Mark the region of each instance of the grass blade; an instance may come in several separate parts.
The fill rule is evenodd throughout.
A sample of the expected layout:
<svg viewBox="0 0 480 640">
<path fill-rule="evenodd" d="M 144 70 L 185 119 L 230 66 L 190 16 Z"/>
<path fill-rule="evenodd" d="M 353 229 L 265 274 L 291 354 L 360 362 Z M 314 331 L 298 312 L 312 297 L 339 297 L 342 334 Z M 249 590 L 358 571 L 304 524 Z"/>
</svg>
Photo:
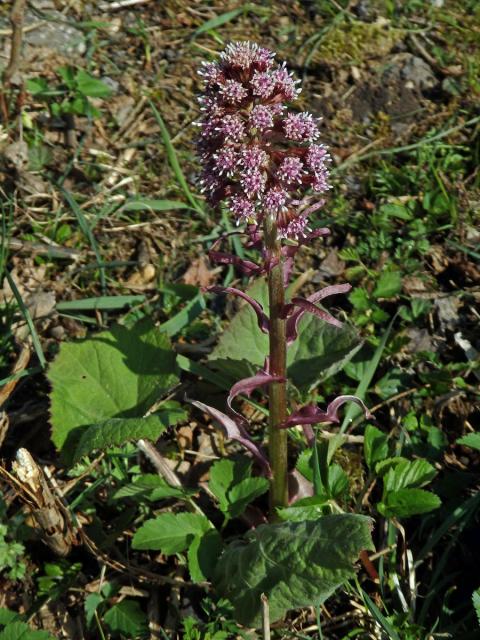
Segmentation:
<svg viewBox="0 0 480 640">
<path fill-rule="evenodd" d="M 25 304 L 13 278 L 12 278 L 10 274 L 6 269 L 5 274 L 10 287 L 14 295 L 21 312 L 28 326 L 31 335 L 33 346 L 39 361 L 42 368 L 46 368 L 47 364 L 36 329 L 29 311 Z"/>
<path fill-rule="evenodd" d="M 182 202 L 165 199 L 154 199 L 139 197 L 126 201 L 122 208 L 122 211 L 153 211 L 155 212 L 182 209 L 191 209 L 191 206 Z"/>
<path fill-rule="evenodd" d="M 364 401 L 366 393 L 376 371 L 392 329 L 397 314 L 395 314 L 380 341 L 369 363 L 365 374 L 358 386 L 354 394 Z M 356 405 L 350 403 L 345 413 L 344 419 L 340 428 L 340 433 L 344 433 L 350 423 L 355 417 L 361 413 L 361 409 Z"/>
<path fill-rule="evenodd" d="M 99 248 L 92 230 L 89 224 L 77 202 L 69 192 L 63 188 L 61 190 L 65 199 L 77 218 L 80 227 L 85 236 L 88 240 L 95 255 L 99 270 L 101 287 L 104 292 L 106 289 L 106 280 L 104 267 L 102 265 L 102 259 L 100 253 Z"/>
<path fill-rule="evenodd" d="M 196 211 L 200 214 L 203 219 L 206 219 L 206 213 L 191 192 L 177 158 L 176 152 L 172 144 L 168 130 L 160 114 L 151 100 L 150 99 L 149 103 L 156 120 L 159 126 L 162 138 L 166 149 L 168 161 L 175 176 L 186 197 Z"/>
<path fill-rule="evenodd" d="M 240 15 L 248 11 L 248 4 L 247 6 L 239 7 L 230 11 L 224 13 L 218 16 L 216 16 L 208 20 L 195 30 L 191 38 L 194 39 L 198 36 L 213 29 L 215 29 L 233 20 Z"/>
<path fill-rule="evenodd" d="M 381 627 L 388 635 L 387 637 L 391 640 L 400 640 L 400 637 L 394 628 L 385 617 L 380 610 L 358 583 L 357 584 L 358 589 L 365 605 L 373 617 Z"/>
<path fill-rule="evenodd" d="M 71 311 L 100 310 L 112 310 L 121 309 L 126 306 L 144 302 L 146 297 L 143 295 L 120 295 L 118 296 L 101 296 L 61 302 L 56 305 L 56 310 L 63 313 Z"/>
<path fill-rule="evenodd" d="M 170 337 L 178 333 L 198 316 L 206 307 L 205 301 L 203 295 L 199 294 L 191 300 L 174 316 L 160 326 L 160 330 L 166 333 Z"/>
</svg>

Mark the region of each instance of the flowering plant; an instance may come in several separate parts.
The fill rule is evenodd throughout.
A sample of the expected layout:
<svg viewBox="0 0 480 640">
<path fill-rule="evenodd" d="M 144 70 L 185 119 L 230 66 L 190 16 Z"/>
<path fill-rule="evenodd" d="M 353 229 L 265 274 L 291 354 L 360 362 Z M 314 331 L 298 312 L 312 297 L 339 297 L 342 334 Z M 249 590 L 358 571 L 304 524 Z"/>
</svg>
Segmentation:
<svg viewBox="0 0 480 640">
<path fill-rule="evenodd" d="M 309 112 L 294 112 L 286 106 L 298 97 L 300 87 L 285 65 L 276 63 L 272 52 L 252 42 L 231 43 L 216 62 L 204 63 L 201 71 L 204 87 L 200 100 L 203 116 L 199 123 L 198 153 L 203 167 L 201 181 L 208 200 L 214 207 L 225 202 L 239 224 L 245 224 L 246 246 L 259 251 L 260 259 L 257 263 L 218 251 L 215 244 L 209 256 L 218 263 L 235 265 L 246 275 L 255 276 L 267 274 L 270 310 L 268 316 L 261 304 L 242 291 L 232 287 L 209 287 L 210 292 L 235 294 L 250 304 L 256 315 L 260 329 L 269 335 L 269 350 L 263 368 L 256 375 L 237 382 L 231 390 L 227 401 L 229 416 L 196 400 L 195 405 L 207 412 L 223 425 L 228 437 L 238 440 L 260 461 L 270 478 L 270 506 L 273 517 L 276 508 L 288 505 L 287 460 L 287 427 L 301 424 L 310 445 L 315 441 L 312 424 L 338 422 L 337 411 L 344 402 L 353 401 L 361 405 L 367 416 L 368 412 L 361 400 L 353 396 L 341 396 L 332 401 L 324 411 L 313 405 L 306 406 L 292 413 L 287 414 L 287 346 L 297 340 L 300 320 L 305 313 L 310 313 L 335 326 L 341 326 L 341 322 L 316 304 L 329 296 L 350 291 L 350 284 L 329 286 L 307 297 L 296 296 L 287 301 L 285 295 L 295 255 L 301 246 L 329 233 L 325 228 L 311 230 L 309 216 L 324 205 L 323 195 L 329 190 L 329 166 L 331 159 L 326 146 L 318 142 L 320 135 L 318 120 Z M 250 395 L 254 389 L 265 386 L 269 388 L 269 460 L 249 438 L 247 420 L 233 408 L 232 402 L 239 393 Z"/>
</svg>

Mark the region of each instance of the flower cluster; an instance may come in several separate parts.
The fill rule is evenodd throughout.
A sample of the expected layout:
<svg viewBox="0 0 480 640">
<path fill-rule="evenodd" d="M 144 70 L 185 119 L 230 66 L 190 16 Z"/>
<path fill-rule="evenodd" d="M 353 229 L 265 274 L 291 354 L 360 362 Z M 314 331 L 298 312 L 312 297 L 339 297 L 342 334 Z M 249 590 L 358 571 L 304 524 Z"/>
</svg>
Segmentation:
<svg viewBox="0 0 480 640">
<path fill-rule="evenodd" d="M 205 87 L 200 100 L 203 116 L 200 122 L 201 130 L 198 142 L 198 149 L 203 168 L 202 185 L 211 204 L 215 205 L 222 201 L 226 202 L 239 223 L 246 222 L 250 225 L 260 225 L 265 215 L 272 215 L 276 217 L 279 234 L 284 237 L 300 238 L 305 236 L 308 228 L 308 214 L 319 206 L 318 197 L 329 189 L 328 177 L 330 157 L 325 146 L 317 142 L 319 135 L 317 119 L 307 112 L 298 113 L 287 110 L 286 104 L 294 100 L 299 93 L 298 83 L 283 65 L 274 62 L 274 53 L 251 42 L 237 42 L 229 45 L 221 55 L 219 62 L 205 63 L 200 71 Z M 306 195 L 309 188 L 318 195 Z M 318 202 L 312 206 L 312 198 Z"/>
</svg>

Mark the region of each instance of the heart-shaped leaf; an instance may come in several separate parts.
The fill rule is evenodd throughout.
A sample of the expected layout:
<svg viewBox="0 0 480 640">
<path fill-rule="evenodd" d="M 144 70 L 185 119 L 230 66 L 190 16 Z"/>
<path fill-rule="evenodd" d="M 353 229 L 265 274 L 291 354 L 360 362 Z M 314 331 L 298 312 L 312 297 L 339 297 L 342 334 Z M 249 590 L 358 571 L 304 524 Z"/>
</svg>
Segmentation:
<svg viewBox="0 0 480 640">
<path fill-rule="evenodd" d="M 261 594 L 267 595 L 269 601 L 271 621 L 279 620 L 289 609 L 322 604 L 338 587 L 354 575 L 353 565 L 362 550 L 373 548 L 371 537 L 371 518 L 352 514 L 324 516 L 316 520 L 263 525 L 248 533 L 245 539 L 232 543 L 221 557 L 213 580 L 218 593 L 232 602 L 237 620 L 246 626 L 258 626 L 261 619 Z"/>
<path fill-rule="evenodd" d="M 52 385 L 51 408 L 52 440 L 60 450 L 65 446 L 67 438 L 78 441 L 73 432 L 84 432 L 86 426 L 99 425 L 110 419 L 138 419 L 135 425 L 161 397 L 178 382 L 176 356 L 171 347 L 168 337 L 157 329 L 149 319 L 138 323 L 130 329 L 118 324 L 109 331 L 103 332 L 83 340 L 62 344 L 58 356 L 49 368 L 48 377 Z M 154 417 L 144 424 L 147 430 L 155 424 L 161 431 L 163 420 Z M 117 426 L 127 432 L 126 423 L 120 421 Z M 120 444 L 119 437 L 111 444 Z"/>
</svg>

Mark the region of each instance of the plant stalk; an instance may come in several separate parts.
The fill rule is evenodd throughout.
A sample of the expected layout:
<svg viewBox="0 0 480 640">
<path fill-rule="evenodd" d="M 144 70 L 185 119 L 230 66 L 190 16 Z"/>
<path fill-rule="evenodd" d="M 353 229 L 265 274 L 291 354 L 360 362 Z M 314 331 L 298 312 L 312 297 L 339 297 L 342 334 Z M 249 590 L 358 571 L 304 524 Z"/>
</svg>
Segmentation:
<svg viewBox="0 0 480 640">
<path fill-rule="evenodd" d="M 281 246 L 277 231 L 276 220 L 268 215 L 265 220 L 265 246 L 272 259 L 277 259 L 278 263 L 270 271 L 268 278 L 269 304 L 270 314 L 269 351 L 270 374 L 286 378 L 286 341 L 285 320 L 280 316 L 285 302 L 285 292 L 281 254 Z M 270 489 L 270 509 L 271 517 L 275 520 L 275 508 L 288 505 L 287 464 L 288 466 L 287 431 L 278 427 L 287 417 L 286 382 L 274 382 L 269 387 L 269 455 L 272 474 Z"/>
</svg>

